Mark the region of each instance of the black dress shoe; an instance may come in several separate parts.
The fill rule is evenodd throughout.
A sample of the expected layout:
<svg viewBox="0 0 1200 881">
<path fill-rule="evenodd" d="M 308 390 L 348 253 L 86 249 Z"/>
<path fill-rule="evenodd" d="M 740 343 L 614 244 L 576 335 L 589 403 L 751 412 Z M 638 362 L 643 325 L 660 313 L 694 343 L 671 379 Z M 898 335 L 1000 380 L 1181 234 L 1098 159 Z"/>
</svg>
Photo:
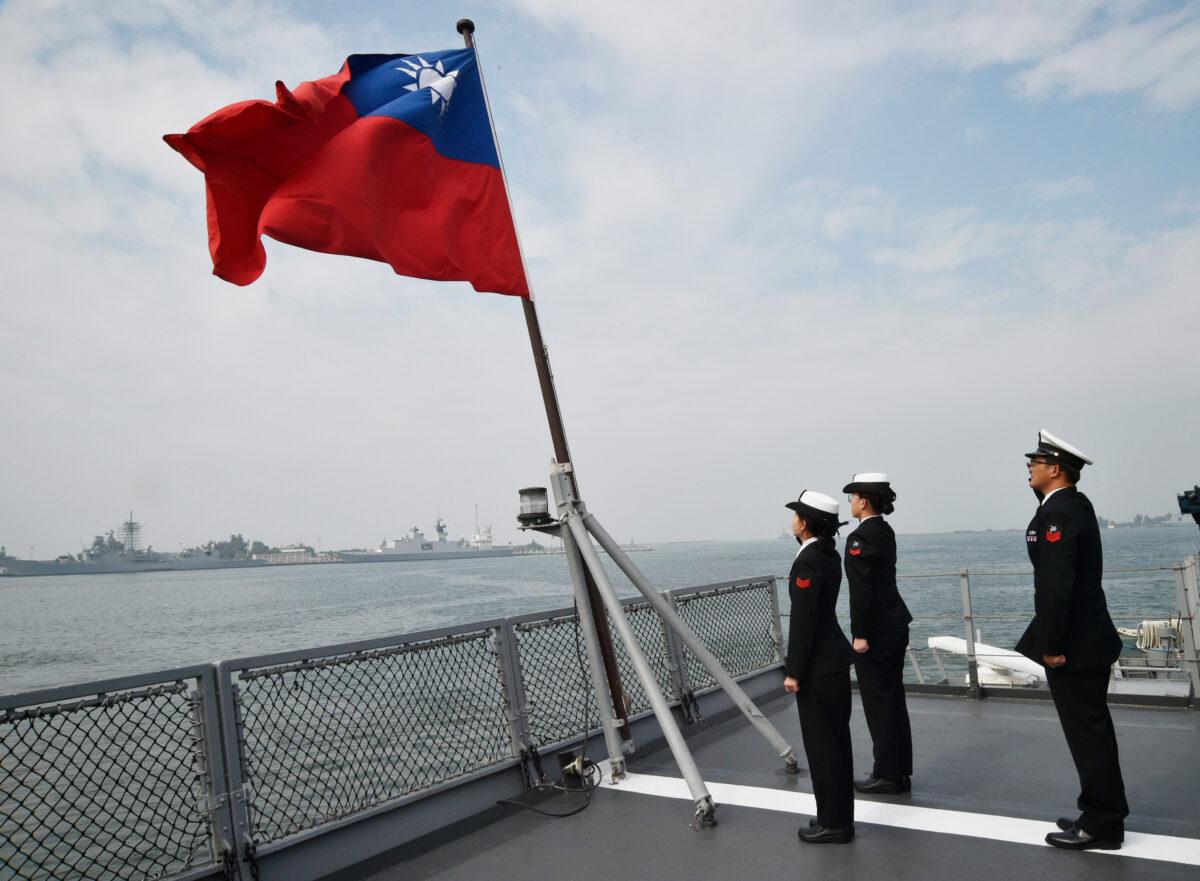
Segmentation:
<svg viewBox="0 0 1200 881">
<path fill-rule="evenodd" d="M 1057 819 L 1056 824 L 1059 829 L 1063 831 L 1070 831 L 1076 827 L 1076 821 L 1065 817 L 1061 817 Z"/>
<path fill-rule="evenodd" d="M 1048 844 L 1056 847 L 1073 850 L 1103 849 L 1110 850 L 1116 850 L 1121 848 L 1122 842 L 1118 840 L 1095 837 L 1076 827 L 1072 827 L 1070 830 L 1047 834 L 1045 839 Z"/>
<path fill-rule="evenodd" d="M 901 784 L 889 779 L 871 776 L 861 780 L 855 780 L 853 784 L 855 790 L 861 793 L 886 795 L 899 794 L 906 791 Z"/>
<path fill-rule="evenodd" d="M 799 830 L 798 836 L 802 842 L 819 844 L 826 843 L 848 843 L 852 841 L 854 836 L 853 829 L 830 829 L 816 824 L 807 830 Z"/>
<path fill-rule="evenodd" d="M 818 826 L 818 820 L 815 818 L 811 818 L 808 822 L 808 827 L 812 828 Z M 850 831 L 853 837 L 854 829 L 853 823 L 850 827 Z"/>
<path fill-rule="evenodd" d="M 902 792 L 911 792 L 912 785 L 911 782 L 911 775 L 904 775 L 901 782 L 900 787 Z"/>
</svg>

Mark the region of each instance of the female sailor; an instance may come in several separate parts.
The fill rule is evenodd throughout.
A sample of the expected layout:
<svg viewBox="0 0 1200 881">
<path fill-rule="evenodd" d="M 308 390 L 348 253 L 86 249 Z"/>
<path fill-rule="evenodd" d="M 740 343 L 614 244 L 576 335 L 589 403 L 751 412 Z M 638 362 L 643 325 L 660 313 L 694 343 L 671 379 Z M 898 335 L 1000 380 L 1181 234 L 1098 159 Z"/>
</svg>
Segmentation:
<svg viewBox="0 0 1200 881">
<path fill-rule="evenodd" d="M 873 743 L 874 766 L 869 777 L 853 782 L 859 793 L 896 794 L 911 790 L 912 740 L 903 682 L 903 672 L 912 616 L 896 588 L 896 536 L 883 515 L 893 513 L 896 496 L 885 473 L 858 473 L 842 491 L 848 493 L 852 514 L 860 524 L 847 538 L 844 561 L 848 585 L 855 668 L 865 715 Z"/>
<path fill-rule="evenodd" d="M 792 530 L 801 547 L 789 572 L 790 619 L 785 670 L 785 690 L 796 695 L 804 746 L 817 806 L 817 817 L 797 833 L 804 843 L 849 843 L 853 838 L 853 765 L 849 724 L 851 709 L 849 670 L 854 655 L 836 617 L 835 609 L 842 579 L 841 564 L 833 539 L 839 527 L 837 501 L 825 494 L 805 489 L 797 501 L 785 505 L 794 512 Z"/>
</svg>

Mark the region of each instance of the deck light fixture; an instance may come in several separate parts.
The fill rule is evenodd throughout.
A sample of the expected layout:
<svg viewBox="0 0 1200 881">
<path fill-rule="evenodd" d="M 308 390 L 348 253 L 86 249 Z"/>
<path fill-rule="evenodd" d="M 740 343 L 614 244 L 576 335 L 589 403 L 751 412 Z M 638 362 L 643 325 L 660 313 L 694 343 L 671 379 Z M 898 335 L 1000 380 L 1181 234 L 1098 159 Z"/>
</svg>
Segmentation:
<svg viewBox="0 0 1200 881">
<path fill-rule="evenodd" d="M 519 490 L 520 507 L 517 519 L 523 528 L 535 528 L 556 522 L 549 512 L 548 494 L 546 487 L 528 487 Z"/>
</svg>

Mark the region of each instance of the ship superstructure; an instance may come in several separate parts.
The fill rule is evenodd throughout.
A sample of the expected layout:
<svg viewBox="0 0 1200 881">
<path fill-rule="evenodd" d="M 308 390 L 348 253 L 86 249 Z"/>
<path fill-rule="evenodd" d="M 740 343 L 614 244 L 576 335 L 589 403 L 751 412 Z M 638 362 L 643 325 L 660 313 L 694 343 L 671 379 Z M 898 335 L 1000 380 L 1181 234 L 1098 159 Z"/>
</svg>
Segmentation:
<svg viewBox="0 0 1200 881">
<path fill-rule="evenodd" d="M 213 553 L 198 549 L 177 553 L 158 553 L 150 547 L 141 548 L 143 528 L 130 511 L 128 518 L 117 528 L 95 538 L 91 546 L 81 550 L 78 555 L 64 554 L 53 560 L 28 560 L 0 555 L 0 564 L 7 575 L 18 576 L 130 573 L 183 570 L 255 567 L 265 565 L 263 561 L 251 559 L 225 559 Z"/>
<path fill-rule="evenodd" d="M 395 562 L 438 559 L 456 559 L 512 556 L 512 547 L 494 547 L 491 525 L 479 527 L 477 522 L 475 532 L 470 540 L 462 538 L 451 542 L 444 519 L 438 515 L 435 520 L 436 540 L 429 540 L 418 526 L 411 527 L 405 537 L 389 541 L 385 539 L 376 549 L 344 551 L 340 554 L 342 562 Z"/>
</svg>

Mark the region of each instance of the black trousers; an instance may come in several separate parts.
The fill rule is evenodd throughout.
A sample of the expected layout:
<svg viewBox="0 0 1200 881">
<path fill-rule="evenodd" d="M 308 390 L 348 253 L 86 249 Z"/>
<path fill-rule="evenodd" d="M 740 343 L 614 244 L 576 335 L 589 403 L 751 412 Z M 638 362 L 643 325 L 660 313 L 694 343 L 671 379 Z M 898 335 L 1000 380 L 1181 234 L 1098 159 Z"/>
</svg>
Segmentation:
<svg viewBox="0 0 1200 881">
<path fill-rule="evenodd" d="M 1077 824 L 1089 835 L 1123 841 L 1124 831 L 1123 820 L 1129 813 L 1120 766 L 1115 731 L 1107 703 L 1107 691 L 1110 674 L 1109 668 L 1101 667 L 1093 670 L 1079 671 L 1047 668 L 1047 682 L 1079 777 L 1081 790 L 1076 803 L 1081 813 Z"/>
<path fill-rule="evenodd" d="M 870 640 L 868 653 L 856 655 L 855 669 L 865 716 L 872 739 L 874 762 L 872 776 L 899 782 L 912 772 L 912 739 L 903 681 L 905 654 L 908 643 L 908 627 L 903 631 Z"/>
<path fill-rule="evenodd" d="M 854 806 L 852 747 L 850 734 L 851 696 L 848 669 L 829 675 L 808 677 L 796 696 L 804 748 L 817 806 L 817 823 L 829 829 L 847 829 L 853 824 Z"/>
</svg>

